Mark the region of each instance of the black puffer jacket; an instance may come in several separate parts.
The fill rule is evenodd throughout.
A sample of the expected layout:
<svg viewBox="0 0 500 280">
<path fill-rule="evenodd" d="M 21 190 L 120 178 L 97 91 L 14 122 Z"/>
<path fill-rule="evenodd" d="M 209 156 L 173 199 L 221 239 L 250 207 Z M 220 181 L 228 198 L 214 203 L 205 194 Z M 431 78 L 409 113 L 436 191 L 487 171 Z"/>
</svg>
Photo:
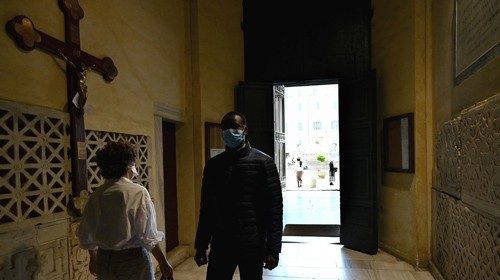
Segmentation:
<svg viewBox="0 0 500 280">
<path fill-rule="evenodd" d="M 279 177 L 276 166 L 270 157 L 257 149 L 251 148 L 248 142 L 241 150 L 234 152 L 226 151 L 209 160 L 205 166 L 202 189 L 202 194 L 199 221 L 195 244 L 197 250 L 206 250 L 210 242 L 212 250 L 217 250 L 236 253 L 240 256 L 250 254 L 278 254 L 281 250 L 283 204 Z"/>
</svg>

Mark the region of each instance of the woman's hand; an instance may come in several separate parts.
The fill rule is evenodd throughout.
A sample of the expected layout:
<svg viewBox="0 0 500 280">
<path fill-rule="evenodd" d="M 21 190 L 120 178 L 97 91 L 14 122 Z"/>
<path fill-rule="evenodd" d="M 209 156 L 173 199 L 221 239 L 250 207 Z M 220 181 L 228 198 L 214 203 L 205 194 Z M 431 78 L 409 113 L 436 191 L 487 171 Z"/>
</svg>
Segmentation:
<svg viewBox="0 0 500 280">
<path fill-rule="evenodd" d="M 158 244 L 151 251 L 153 255 L 159 264 L 161 273 L 162 273 L 162 279 L 169 280 L 174 280 L 173 275 L 173 269 L 172 267 L 165 257 Z"/>
<path fill-rule="evenodd" d="M 160 264 L 160 270 L 162 274 L 162 277 L 167 280 L 174 280 L 173 275 L 173 269 L 171 265 L 170 265 L 167 260 L 166 262 Z"/>
</svg>

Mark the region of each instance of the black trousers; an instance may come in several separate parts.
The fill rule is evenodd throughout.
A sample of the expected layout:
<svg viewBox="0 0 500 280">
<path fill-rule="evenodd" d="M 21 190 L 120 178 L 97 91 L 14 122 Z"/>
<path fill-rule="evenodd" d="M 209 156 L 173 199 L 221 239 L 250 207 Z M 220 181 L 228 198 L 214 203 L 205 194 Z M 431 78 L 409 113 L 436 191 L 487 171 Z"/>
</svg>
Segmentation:
<svg viewBox="0 0 500 280">
<path fill-rule="evenodd" d="M 263 280 L 263 256 L 260 254 L 253 254 L 249 256 L 241 257 L 231 253 L 217 252 L 210 252 L 209 261 L 207 271 L 207 276 L 206 280 L 231 280 L 234 274 L 236 267 L 239 267 L 240 280 Z"/>
</svg>

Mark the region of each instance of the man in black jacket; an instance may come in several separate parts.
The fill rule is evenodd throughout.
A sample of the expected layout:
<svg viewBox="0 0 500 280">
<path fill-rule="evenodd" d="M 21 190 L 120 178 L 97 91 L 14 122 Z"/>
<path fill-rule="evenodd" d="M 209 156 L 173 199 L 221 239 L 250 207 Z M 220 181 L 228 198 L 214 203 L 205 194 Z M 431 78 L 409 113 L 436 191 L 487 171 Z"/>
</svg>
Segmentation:
<svg viewBox="0 0 500 280">
<path fill-rule="evenodd" d="M 260 151 L 251 147 L 249 142 L 245 140 L 247 130 L 245 117 L 241 113 L 233 111 L 226 114 L 221 121 L 221 125 L 226 151 L 210 159 L 205 166 L 203 179 L 200 212 L 195 244 L 196 253 L 195 260 L 198 266 L 208 263 L 207 280 L 231 280 L 235 270 L 239 266 L 241 280 L 262 280 L 263 268 L 272 269 L 277 266 L 281 249 L 283 204 L 279 177 L 276 166 L 272 158 Z M 206 252 L 210 243 L 210 254 L 208 258 Z"/>
</svg>

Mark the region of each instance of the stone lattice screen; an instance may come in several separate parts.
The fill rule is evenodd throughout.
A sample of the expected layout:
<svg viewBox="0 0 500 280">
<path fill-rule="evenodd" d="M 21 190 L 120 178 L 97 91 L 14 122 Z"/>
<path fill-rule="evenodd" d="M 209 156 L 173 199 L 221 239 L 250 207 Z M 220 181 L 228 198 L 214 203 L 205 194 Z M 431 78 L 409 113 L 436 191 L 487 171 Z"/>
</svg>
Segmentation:
<svg viewBox="0 0 500 280">
<path fill-rule="evenodd" d="M 462 111 L 460 115 L 444 124 L 438 135 L 436 150 L 437 165 L 436 176 L 436 184 L 433 193 L 433 237 L 432 256 L 433 262 L 446 280 L 474 279 L 483 280 L 500 279 L 500 93 L 472 107 Z"/>
<path fill-rule="evenodd" d="M 72 189 L 70 176 L 71 168 L 69 132 L 69 118 L 67 113 L 46 108 L 21 104 L 0 100 L 0 256 L 0 279 L 93 279 L 88 270 L 88 252 L 79 248 L 77 236 L 78 220 L 70 219 L 65 209 Z M 87 130 L 88 181 L 89 191 L 102 183 L 95 161 L 95 152 L 108 141 L 129 141 L 136 147 L 138 156 L 136 164 L 140 176 L 135 180 L 146 187 L 150 187 L 150 138 L 145 136 Z"/>
<path fill-rule="evenodd" d="M 4 230 L 6 226 L 14 226 L 26 222 L 34 224 L 64 216 L 71 188 L 71 182 L 70 177 L 71 165 L 69 153 L 69 138 L 68 131 L 69 119 L 67 113 L 42 107 L 24 105 L 6 101 L 0 101 L 0 225 Z M 135 181 L 149 189 L 150 183 L 150 142 L 147 136 L 87 130 L 88 184 L 90 191 L 101 184 L 103 180 L 98 174 L 98 170 L 95 160 L 95 152 L 108 141 L 128 141 L 136 147 L 137 157 L 136 163 L 139 174 Z"/>
<path fill-rule="evenodd" d="M 22 105 L 4 101 L 0 101 L 0 225 L 19 224 L 29 220 L 32 223 L 38 223 L 45 219 L 52 218 L 58 214 L 64 214 L 69 193 L 71 189 L 70 180 L 70 161 L 68 157 L 69 143 L 69 137 L 67 133 L 68 117 L 65 113 L 49 109 L 31 106 Z"/>
</svg>

